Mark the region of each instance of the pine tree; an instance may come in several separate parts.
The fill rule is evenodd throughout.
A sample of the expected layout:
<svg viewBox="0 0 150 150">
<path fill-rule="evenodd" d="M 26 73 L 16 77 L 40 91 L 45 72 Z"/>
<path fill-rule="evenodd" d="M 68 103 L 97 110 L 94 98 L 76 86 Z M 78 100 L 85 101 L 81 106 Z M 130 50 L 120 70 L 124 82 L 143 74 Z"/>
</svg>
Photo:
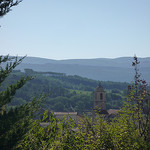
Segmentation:
<svg viewBox="0 0 150 150">
<path fill-rule="evenodd" d="M 7 149 L 7 150 L 15 148 L 15 147 L 20 139 L 21 140 L 23 136 L 29 129 L 29 125 L 31 124 L 32 120 L 33 114 L 36 110 L 39 103 L 38 103 L 41 99 L 43 97 L 40 97 L 37 101 L 35 97 L 33 100 L 33 101 L 24 105 L 19 106 L 13 109 L 7 110 L 7 106 L 12 100 L 17 90 L 18 89 L 19 89 L 28 81 L 32 79 L 32 77 L 23 77 L 15 84 L 9 85 L 6 90 L 0 92 L 0 149 L 3 150 Z M 2 86 L 2 84 L 5 80 L 10 74 L 15 67 L 21 63 L 24 58 L 18 59 L 18 57 L 2 56 L 0 56 L 0 86 Z"/>
<path fill-rule="evenodd" d="M 23 0 L 0 0 L 0 17 L 4 16 L 5 15 L 9 12 L 10 12 L 12 7 L 17 5 Z"/>
</svg>

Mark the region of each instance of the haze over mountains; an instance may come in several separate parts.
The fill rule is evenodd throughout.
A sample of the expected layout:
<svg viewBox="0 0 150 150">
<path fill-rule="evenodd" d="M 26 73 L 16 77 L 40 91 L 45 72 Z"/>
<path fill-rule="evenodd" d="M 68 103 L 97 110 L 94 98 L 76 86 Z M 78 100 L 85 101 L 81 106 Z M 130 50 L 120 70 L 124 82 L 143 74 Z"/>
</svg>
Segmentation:
<svg viewBox="0 0 150 150">
<path fill-rule="evenodd" d="M 134 75 L 134 69 L 132 66 L 133 57 L 124 57 L 112 59 L 103 58 L 91 59 L 77 59 L 59 60 L 55 60 L 42 58 L 34 57 L 26 57 L 23 61 L 16 69 L 19 69 L 23 71 L 26 68 L 33 69 L 34 71 L 51 72 L 55 72 L 64 73 L 68 75 L 77 75 L 88 78 L 103 81 L 112 81 L 125 82 L 129 82 L 133 81 Z M 148 58 L 139 58 L 140 63 L 139 68 L 142 75 L 141 77 L 145 79 L 149 82 L 150 82 L 150 57 L 146 57 Z"/>
</svg>

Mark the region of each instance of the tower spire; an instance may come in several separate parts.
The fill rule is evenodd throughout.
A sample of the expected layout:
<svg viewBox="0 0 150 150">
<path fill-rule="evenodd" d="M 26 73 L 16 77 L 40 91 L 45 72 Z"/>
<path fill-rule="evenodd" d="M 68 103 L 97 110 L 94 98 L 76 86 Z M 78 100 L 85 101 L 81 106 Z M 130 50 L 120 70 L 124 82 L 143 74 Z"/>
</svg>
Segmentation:
<svg viewBox="0 0 150 150">
<path fill-rule="evenodd" d="M 98 86 L 101 87 L 102 87 L 101 84 L 101 82 L 99 80 Z"/>
</svg>

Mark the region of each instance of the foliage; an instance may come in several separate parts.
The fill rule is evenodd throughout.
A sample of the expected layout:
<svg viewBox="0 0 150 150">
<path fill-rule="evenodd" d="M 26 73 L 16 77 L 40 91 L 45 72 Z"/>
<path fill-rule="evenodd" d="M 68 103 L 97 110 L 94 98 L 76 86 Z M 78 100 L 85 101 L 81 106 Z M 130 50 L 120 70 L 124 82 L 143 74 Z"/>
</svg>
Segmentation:
<svg viewBox="0 0 150 150">
<path fill-rule="evenodd" d="M 112 139 L 115 145 L 115 149 L 122 149 L 122 147 L 123 147 L 127 149 L 149 149 L 150 147 L 150 129 L 149 131 L 150 125 L 150 94 L 148 90 L 147 85 L 145 80 L 141 80 L 138 68 L 139 61 L 135 55 L 133 64 L 135 71 L 134 84 L 128 87 L 128 96 L 127 100 L 121 110 L 117 117 L 113 120 L 110 127 L 113 134 Z"/>
<path fill-rule="evenodd" d="M 28 81 L 32 79 L 32 77 L 22 77 L 21 79 L 16 82 L 18 83 L 10 84 L 4 91 L 3 89 L 0 93 L 0 149 L 5 149 L 10 150 L 8 149 L 13 149 L 17 143 L 27 131 L 28 129 L 29 124 L 33 121 L 31 119 L 33 116 L 33 112 L 34 114 L 37 109 L 38 105 L 42 98 L 41 96 L 37 101 L 35 97 L 33 100 L 33 101 L 24 105 L 19 106 L 21 107 L 11 108 L 8 112 L 7 107 L 9 103 L 10 103 L 16 92 L 19 89 Z M 17 57 L 1 56 L 0 57 L 0 86 L 3 86 L 3 83 L 10 74 L 15 67 L 21 63 L 24 58 L 18 59 Z"/>
<path fill-rule="evenodd" d="M 35 120 L 30 126 L 30 130 L 24 135 L 24 139 L 20 141 L 21 142 L 17 145 L 17 149 L 22 149 L 26 150 L 30 149 L 34 150 L 47 149 L 61 149 L 63 145 L 61 142 L 64 141 L 66 141 L 68 147 L 68 144 L 72 144 L 67 140 L 74 142 L 71 135 L 73 135 L 74 130 L 73 132 L 72 128 L 74 128 L 74 125 L 73 120 L 70 119 L 70 121 L 63 119 L 61 121 L 58 119 L 54 118 L 54 114 L 52 112 L 49 116 L 48 113 L 48 111 L 45 111 L 42 120 L 47 120 L 48 125 L 49 124 L 47 127 L 43 127 L 41 124 L 41 120 Z"/>
<path fill-rule="evenodd" d="M 148 86 L 145 80 L 141 79 L 140 77 L 141 75 L 139 73 L 138 64 L 140 63 L 135 55 L 134 59 L 134 63 L 133 61 L 132 66 L 134 66 L 135 72 L 134 80 L 134 84 L 128 87 L 129 89 L 129 99 L 128 97 L 129 106 L 126 107 L 128 108 L 132 108 L 131 117 L 132 115 L 132 120 L 136 123 L 136 127 L 138 128 L 140 136 L 144 138 L 144 140 L 149 141 L 150 143 L 150 132 L 149 128 L 150 122 L 150 91 L 148 90 Z"/>
<path fill-rule="evenodd" d="M 97 85 L 98 85 L 98 81 L 93 80 L 77 76 L 67 76 L 67 75 L 49 72 L 36 72 L 30 69 L 26 69 L 25 72 L 15 71 L 13 71 L 9 77 L 3 84 L 3 88 L 0 88 L 0 91 L 6 88 L 9 84 L 12 84 L 16 82 L 22 76 L 35 76 L 35 78 L 27 83 L 24 87 L 18 90 L 14 98 L 9 106 L 15 106 L 23 104 L 30 101 L 34 95 L 39 95 L 39 93 L 50 93 L 49 95 L 43 103 L 43 107 L 44 109 L 48 109 L 54 111 L 77 111 L 81 113 L 82 112 L 88 112 L 92 111 L 93 105 L 94 91 Z M 106 106 L 107 104 L 107 109 L 118 109 L 122 106 L 122 102 L 125 98 L 126 94 L 124 94 L 125 89 L 127 89 L 128 85 L 128 83 L 111 82 L 109 81 L 107 82 L 102 82 L 102 84 L 105 89 L 107 93 L 106 97 L 107 101 Z"/>
<path fill-rule="evenodd" d="M 23 0 L 0 0 L 0 17 L 4 16 L 5 15 L 9 12 L 10 12 L 12 7 L 17 5 Z"/>
</svg>

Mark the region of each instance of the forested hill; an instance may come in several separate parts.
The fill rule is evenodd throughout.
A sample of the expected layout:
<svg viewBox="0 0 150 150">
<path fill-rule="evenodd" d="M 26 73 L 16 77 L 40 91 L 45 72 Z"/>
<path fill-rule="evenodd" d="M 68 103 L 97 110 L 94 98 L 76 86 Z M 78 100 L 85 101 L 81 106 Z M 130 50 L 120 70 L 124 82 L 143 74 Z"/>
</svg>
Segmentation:
<svg viewBox="0 0 150 150">
<path fill-rule="evenodd" d="M 47 97 L 43 102 L 42 107 L 53 111 L 76 111 L 81 113 L 83 112 L 87 112 L 92 111 L 93 105 L 94 95 L 94 91 L 97 86 L 99 82 L 99 81 L 81 77 L 76 75 L 72 76 L 70 75 L 66 75 L 62 73 L 48 72 L 37 72 L 30 69 L 25 69 L 25 72 L 15 71 L 13 72 L 3 85 L 3 87 L 2 91 L 8 84 L 13 83 L 14 83 L 22 76 L 34 76 L 34 79 L 30 81 L 22 88 L 18 90 L 11 104 L 13 106 L 23 104 L 30 101 L 35 95 L 38 96 L 42 93 L 50 93 Z M 114 108 L 116 109 L 121 107 L 122 106 L 122 102 L 126 97 L 126 93 L 128 85 L 128 83 L 115 82 L 107 81 L 101 81 L 101 84 L 107 92 L 107 109 Z"/>
<path fill-rule="evenodd" d="M 16 68 L 17 69 L 24 70 L 25 68 L 29 68 L 35 70 L 35 71 L 52 72 L 64 73 L 68 75 L 78 75 L 84 77 L 90 78 L 90 79 L 106 81 L 125 82 L 129 82 L 133 81 L 134 71 L 132 67 L 132 62 L 133 58 L 131 57 L 125 57 L 113 59 L 100 58 L 94 59 L 80 59 L 60 60 L 56 60 L 40 58 L 32 57 L 28 57 L 24 59 L 23 63 Z M 150 57 L 146 58 L 139 58 L 140 62 L 140 71 L 142 75 L 142 78 L 146 79 L 148 83 L 149 81 L 150 83 L 150 77 L 149 79 L 150 73 Z"/>
</svg>

